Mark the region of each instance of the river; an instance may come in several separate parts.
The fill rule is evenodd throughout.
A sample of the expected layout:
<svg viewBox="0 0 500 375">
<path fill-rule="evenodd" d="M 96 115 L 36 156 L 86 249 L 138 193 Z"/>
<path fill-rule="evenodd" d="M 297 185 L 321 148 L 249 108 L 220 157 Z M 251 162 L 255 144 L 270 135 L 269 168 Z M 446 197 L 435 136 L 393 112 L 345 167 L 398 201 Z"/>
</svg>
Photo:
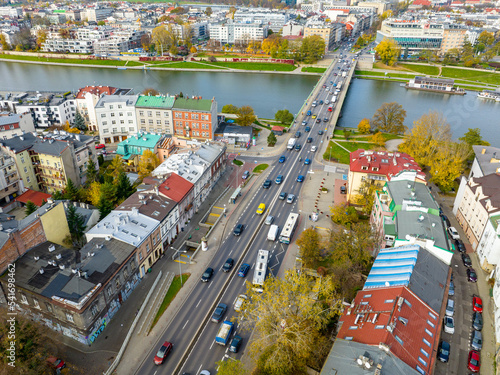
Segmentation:
<svg viewBox="0 0 500 375">
<path fill-rule="evenodd" d="M 277 110 L 287 109 L 294 114 L 298 112 L 318 80 L 317 76 L 273 74 L 196 72 L 174 71 L 144 71 L 97 68 L 51 66 L 20 63 L 0 62 L 0 90 L 21 91 L 25 90 L 56 91 L 75 91 L 87 85 L 107 85 L 133 88 L 137 94 L 147 87 L 153 87 L 162 93 L 196 95 L 208 99 L 215 97 L 221 109 L 224 104 L 232 104 L 237 106 L 248 105 L 252 106 L 259 117 L 272 118 Z M 482 137 L 493 145 L 500 146 L 500 103 L 478 99 L 475 92 L 469 92 L 464 96 L 443 94 L 411 90 L 407 90 L 395 82 L 354 79 L 349 89 L 338 125 L 355 127 L 363 117 L 371 118 L 377 109 L 385 102 L 397 101 L 407 112 L 406 125 L 411 127 L 412 122 L 431 109 L 442 112 L 450 124 L 454 137 L 459 138 L 470 128 L 480 128 Z"/>
</svg>

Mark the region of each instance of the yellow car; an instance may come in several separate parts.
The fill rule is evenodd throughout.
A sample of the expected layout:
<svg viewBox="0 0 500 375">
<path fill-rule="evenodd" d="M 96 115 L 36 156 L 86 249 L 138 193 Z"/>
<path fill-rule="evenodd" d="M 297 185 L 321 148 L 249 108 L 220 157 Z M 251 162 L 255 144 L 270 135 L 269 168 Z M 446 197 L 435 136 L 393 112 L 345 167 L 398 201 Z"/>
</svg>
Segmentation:
<svg viewBox="0 0 500 375">
<path fill-rule="evenodd" d="M 312 119 L 316 119 L 317 117 L 317 115 L 312 115 Z"/>
<path fill-rule="evenodd" d="M 261 215 L 264 213 L 266 206 L 264 203 L 261 203 L 258 207 L 257 212 L 256 210 L 256 214 Z"/>
</svg>

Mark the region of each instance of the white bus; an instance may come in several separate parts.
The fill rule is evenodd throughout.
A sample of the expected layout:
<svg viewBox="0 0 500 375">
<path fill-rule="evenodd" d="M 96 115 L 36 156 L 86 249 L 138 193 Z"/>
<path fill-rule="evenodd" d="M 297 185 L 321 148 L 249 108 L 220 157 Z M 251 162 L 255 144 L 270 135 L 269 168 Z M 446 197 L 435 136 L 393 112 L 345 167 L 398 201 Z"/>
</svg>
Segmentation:
<svg viewBox="0 0 500 375">
<path fill-rule="evenodd" d="M 263 291 L 262 287 L 263 287 L 267 272 L 267 266 L 269 258 L 269 251 L 260 249 L 258 252 L 257 258 L 255 266 L 254 275 L 252 285 L 253 283 L 254 288 L 258 293 Z"/>
<path fill-rule="evenodd" d="M 279 240 L 282 243 L 288 244 L 290 243 L 298 223 L 299 214 L 295 213 L 290 213 L 280 235 Z"/>
</svg>

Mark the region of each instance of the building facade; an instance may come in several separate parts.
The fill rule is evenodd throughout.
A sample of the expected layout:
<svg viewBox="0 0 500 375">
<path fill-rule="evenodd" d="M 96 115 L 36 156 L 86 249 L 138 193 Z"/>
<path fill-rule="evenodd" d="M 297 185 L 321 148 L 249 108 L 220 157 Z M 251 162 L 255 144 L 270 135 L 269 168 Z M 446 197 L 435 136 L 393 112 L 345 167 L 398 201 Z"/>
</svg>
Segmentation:
<svg viewBox="0 0 500 375">
<path fill-rule="evenodd" d="M 210 100 L 198 98 L 193 99 L 183 98 L 177 98 L 172 109 L 173 115 L 175 136 L 196 139 L 201 141 L 214 139 L 214 135 L 218 120 L 217 103 L 214 99 Z"/>
<path fill-rule="evenodd" d="M 135 113 L 139 130 L 144 133 L 146 132 L 153 133 L 170 135 L 174 133 L 173 124 L 172 107 L 176 97 L 139 95 L 135 105 Z"/>
<path fill-rule="evenodd" d="M 99 134 L 100 142 L 104 144 L 116 144 L 125 140 L 130 136 L 138 133 L 137 120 L 135 113 L 135 105 L 138 95 L 103 95 L 99 100 L 95 106 L 95 113 Z"/>
</svg>

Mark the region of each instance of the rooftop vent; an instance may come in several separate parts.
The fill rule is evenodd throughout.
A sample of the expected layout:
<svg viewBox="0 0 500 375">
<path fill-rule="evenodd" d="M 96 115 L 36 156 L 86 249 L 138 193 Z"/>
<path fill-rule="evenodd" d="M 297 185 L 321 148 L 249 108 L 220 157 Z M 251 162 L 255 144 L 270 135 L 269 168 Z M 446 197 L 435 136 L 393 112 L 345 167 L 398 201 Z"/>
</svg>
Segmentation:
<svg viewBox="0 0 500 375">
<path fill-rule="evenodd" d="M 55 245 L 51 244 L 53 245 L 50 245 L 48 249 L 50 253 L 51 252 L 55 251 Z"/>
</svg>

